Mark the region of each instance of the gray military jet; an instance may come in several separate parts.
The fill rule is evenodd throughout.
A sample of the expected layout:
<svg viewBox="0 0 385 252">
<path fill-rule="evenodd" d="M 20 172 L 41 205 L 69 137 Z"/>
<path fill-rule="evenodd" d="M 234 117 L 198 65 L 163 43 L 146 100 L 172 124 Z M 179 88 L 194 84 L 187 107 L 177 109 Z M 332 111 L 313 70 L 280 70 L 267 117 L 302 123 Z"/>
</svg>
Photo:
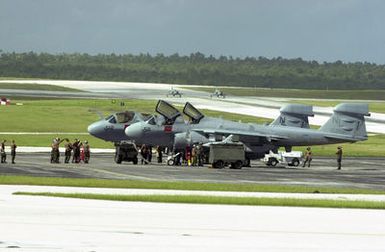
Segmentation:
<svg viewBox="0 0 385 252">
<path fill-rule="evenodd" d="M 188 122 L 184 121 L 179 111 L 169 103 L 160 100 L 155 110 L 163 116 L 153 116 L 146 120 L 131 124 L 124 130 L 129 139 L 150 145 L 159 145 L 172 147 L 176 149 L 183 149 L 188 145 L 196 143 L 204 143 L 221 140 L 230 135 L 236 136 L 246 147 L 247 159 L 256 159 L 262 157 L 271 150 L 276 152 L 279 147 L 284 147 L 287 151 L 291 151 L 292 146 L 298 146 L 319 145 L 361 141 L 367 140 L 367 135 L 364 116 L 370 116 L 367 104 L 343 103 L 336 106 L 330 119 L 318 130 L 309 128 L 308 116 L 313 116 L 312 107 L 301 105 L 291 105 L 282 108 L 280 117 L 269 125 L 235 122 L 218 118 L 206 117 L 197 109 L 187 102 L 183 110 L 184 115 L 188 118 Z"/>
<path fill-rule="evenodd" d="M 127 111 L 114 113 L 105 118 L 99 112 L 100 119 L 88 126 L 88 132 L 92 135 L 102 140 L 117 143 L 131 139 L 125 134 L 124 130 L 130 125 L 137 122 L 145 122 L 152 123 L 155 119 L 160 124 L 166 124 L 166 120 L 171 125 L 177 118 L 179 124 L 184 122 L 179 111 L 174 107 L 166 102 L 160 101 L 155 109 L 161 116 L 140 113 L 133 111 Z M 310 127 L 306 116 L 313 116 L 313 114 L 311 106 L 292 104 L 281 108 L 281 115 L 271 124 L 279 125 L 283 125 L 301 127 Z M 191 104 L 188 104 L 190 114 L 194 109 Z M 171 146 L 167 141 L 166 143 L 161 144 L 161 146 Z M 191 117 L 197 118 L 200 115 L 190 115 Z M 200 113 L 197 109 L 195 113 Z M 136 142 L 140 144 L 141 140 Z M 193 122 L 197 122 L 195 118 Z M 185 110 L 187 112 L 187 106 Z"/>
<path fill-rule="evenodd" d="M 92 135 L 103 140 L 117 143 L 123 141 L 130 139 L 126 136 L 124 132 L 125 128 L 131 124 L 136 122 L 145 121 L 151 116 L 149 115 L 136 112 L 132 111 L 123 111 L 125 112 L 120 112 L 112 114 L 105 118 L 101 117 L 99 121 L 95 122 L 88 126 L 88 132 Z"/>
<path fill-rule="evenodd" d="M 210 98 L 214 97 L 221 98 L 225 98 L 226 96 L 223 91 L 219 90 L 220 89 L 215 89 L 215 90 L 211 95 L 210 93 Z"/>
<path fill-rule="evenodd" d="M 166 96 L 168 97 L 170 96 L 174 97 L 178 97 L 180 98 L 182 97 L 182 93 L 179 91 L 173 88 L 171 88 Z"/>
</svg>

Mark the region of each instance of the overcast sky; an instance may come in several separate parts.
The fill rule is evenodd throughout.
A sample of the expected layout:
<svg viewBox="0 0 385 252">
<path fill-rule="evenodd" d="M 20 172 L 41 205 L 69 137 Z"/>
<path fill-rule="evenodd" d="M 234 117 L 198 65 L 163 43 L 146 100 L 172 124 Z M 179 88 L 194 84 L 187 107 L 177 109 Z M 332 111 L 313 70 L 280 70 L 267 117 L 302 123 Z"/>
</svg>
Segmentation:
<svg viewBox="0 0 385 252">
<path fill-rule="evenodd" d="M 75 52 L 95 54 L 100 53 L 147 53 L 154 54 L 158 53 L 169 54 L 178 53 L 184 55 L 199 51 L 207 55 L 211 54 L 215 56 L 224 55 L 238 57 L 254 56 L 294 58 L 301 57 L 306 60 L 329 61 L 341 60 L 345 62 L 366 61 L 385 65 L 385 1 L 381 0 L 199 0 L 38 0 L 0 0 L 0 50 L 8 52 L 14 51 L 19 52 L 31 51 L 57 53 L 66 52 Z"/>
</svg>

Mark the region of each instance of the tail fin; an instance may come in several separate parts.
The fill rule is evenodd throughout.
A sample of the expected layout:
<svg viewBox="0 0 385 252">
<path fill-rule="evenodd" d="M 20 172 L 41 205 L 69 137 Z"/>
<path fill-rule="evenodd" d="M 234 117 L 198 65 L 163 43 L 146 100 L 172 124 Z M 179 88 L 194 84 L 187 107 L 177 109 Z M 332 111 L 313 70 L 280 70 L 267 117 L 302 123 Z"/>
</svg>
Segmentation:
<svg viewBox="0 0 385 252">
<path fill-rule="evenodd" d="M 330 135 L 326 135 L 326 137 L 351 141 L 358 141 L 367 139 L 367 134 L 366 129 L 365 120 L 364 116 L 370 116 L 368 104 L 354 103 L 341 103 L 334 108 L 334 112 L 330 119 L 322 126 L 319 130 L 326 133 L 331 133 Z"/>
<path fill-rule="evenodd" d="M 277 125 L 293 127 L 305 128 L 309 128 L 309 124 L 308 117 L 310 116 L 314 116 L 313 110 L 312 106 L 308 105 L 296 104 L 289 104 L 280 108 L 280 116 L 271 123 L 270 125 Z"/>
</svg>

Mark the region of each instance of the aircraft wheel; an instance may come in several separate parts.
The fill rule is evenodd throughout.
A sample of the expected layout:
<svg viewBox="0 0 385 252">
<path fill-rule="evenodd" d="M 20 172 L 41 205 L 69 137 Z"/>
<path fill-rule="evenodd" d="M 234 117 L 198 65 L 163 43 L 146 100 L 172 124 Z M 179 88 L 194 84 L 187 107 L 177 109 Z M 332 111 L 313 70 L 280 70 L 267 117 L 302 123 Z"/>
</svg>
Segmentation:
<svg viewBox="0 0 385 252">
<path fill-rule="evenodd" d="M 139 158 L 135 157 L 132 162 L 134 163 L 132 164 L 136 164 L 134 165 L 138 164 L 138 159 Z"/>
<path fill-rule="evenodd" d="M 250 167 L 251 166 L 251 162 L 249 158 L 246 158 L 243 165 L 245 167 Z"/>
<path fill-rule="evenodd" d="M 213 165 L 214 168 L 219 168 L 220 169 L 224 167 L 224 162 L 221 160 L 217 160 Z"/>
<path fill-rule="evenodd" d="M 173 159 L 169 159 L 167 162 L 167 165 L 172 166 L 174 165 L 174 160 Z"/>
<path fill-rule="evenodd" d="M 243 162 L 240 160 L 239 160 L 235 162 L 233 166 L 235 169 L 241 169 L 243 165 Z"/>
<path fill-rule="evenodd" d="M 120 155 L 115 155 L 115 161 L 117 164 L 121 164 L 122 160 L 122 156 Z"/>
<path fill-rule="evenodd" d="M 274 167 L 275 166 L 279 163 L 278 162 L 274 157 L 272 160 L 271 158 L 270 165 Z"/>
<path fill-rule="evenodd" d="M 296 167 L 299 166 L 300 163 L 298 159 L 296 158 L 294 159 L 293 159 L 291 163 L 293 167 L 294 166 Z"/>
</svg>

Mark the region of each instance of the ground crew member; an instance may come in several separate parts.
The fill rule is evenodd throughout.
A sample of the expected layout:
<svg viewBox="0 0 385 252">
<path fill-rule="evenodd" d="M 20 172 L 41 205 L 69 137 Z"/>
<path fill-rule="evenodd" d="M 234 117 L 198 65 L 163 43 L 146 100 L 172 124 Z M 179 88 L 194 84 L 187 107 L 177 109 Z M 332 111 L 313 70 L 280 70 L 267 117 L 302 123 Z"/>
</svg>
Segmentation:
<svg viewBox="0 0 385 252">
<path fill-rule="evenodd" d="M 64 139 L 60 140 L 60 138 L 55 138 L 51 146 L 52 146 L 51 157 L 51 163 L 59 163 L 60 156 L 59 147 L 60 143 L 64 141 Z"/>
<path fill-rule="evenodd" d="M 72 143 L 73 154 L 72 163 L 79 163 L 80 159 L 80 141 L 77 139 L 76 138 L 73 144 Z"/>
<path fill-rule="evenodd" d="M 51 146 L 51 163 L 56 163 L 57 157 L 57 153 L 56 149 L 58 148 L 57 144 L 58 138 L 54 138 L 52 141 Z"/>
<path fill-rule="evenodd" d="M 312 154 L 311 147 L 307 147 L 305 154 L 305 160 L 303 164 L 303 167 L 305 167 L 306 163 L 308 163 L 308 167 L 310 167 L 312 159 Z"/>
<path fill-rule="evenodd" d="M 192 149 L 191 150 L 191 164 L 192 166 L 196 166 L 197 164 L 197 158 L 196 145 L 193 145 Z"/>
<path fill-rule="evenodd" d="M 190 146 L 187 145 L 185 149 L 185 161 L 187 166 L 190 166 L 191 164 L 191 151 Z"/>
<path fill-rule="evenodd" d="M 15 140 L 12 140 L 11 149 L 12 164 L 15 164 L 15 160 L 16 152 L 17 145 L 15 144 Z"/>
<path fill-rule="evenodd" d="M 84 151 L 84 163 L 89 163 L 90 157 L 90 147 L 87 140 L 85 140 L 83 145 Z"/>
<path fill-rule="evenodd" d="M 152 146 L 149 146 L 147 149 L 147 159 L 150 164 L 152 161 Z"/>
<path fill-rule="evenodd" d="M 198 164 L 198 166 L 202 166 L 203 164 L 203 147 L 201 143 L 199 143 L 196 147 L 196 153 Z"/>
<path fill-rule="evenodd" d="M 340 170 L 341 170 L 342 155 L 343 155 L 342 147 L 340 146 L 338 146 L 336 154 L 337 156 L 337 162 L 338 166 L 337 169 Z"/>
<path fill-rule="evenodd" d="M 65 148 L 65 163 L 69 163 L 69 161 L 71 157 L 72 145 L 69 141 L 69 139 L 66 139 Z"/>
<path fill-rule="evenodd" d="M 5 146 L 6 140 L 4 139 L 1 144 L 0 148 L 1 158 L 1 163 L 6 163 L 6 157 Z"/>
<path fill-rule="evenodd" d="M 162 163 L 162 149 L 159 145 L 156 147 L 157 157 L 157 161 L 158 163 Z"/>
<path fill-rule="evenodd" d="M 142 165 L 147 163 L 148 162 L 147 157 L 148 159 L 148 150 L 146 145 L 144 144 L 143 144 L 140 149 L 141 159 L 141 163 Z"/>
<path fill-rule="evenodd" d="M 50 163 L 54 163 L 54 145 L 55 139 L 53 139 L 51 145 L 51 154 Z"/>
</svg>

